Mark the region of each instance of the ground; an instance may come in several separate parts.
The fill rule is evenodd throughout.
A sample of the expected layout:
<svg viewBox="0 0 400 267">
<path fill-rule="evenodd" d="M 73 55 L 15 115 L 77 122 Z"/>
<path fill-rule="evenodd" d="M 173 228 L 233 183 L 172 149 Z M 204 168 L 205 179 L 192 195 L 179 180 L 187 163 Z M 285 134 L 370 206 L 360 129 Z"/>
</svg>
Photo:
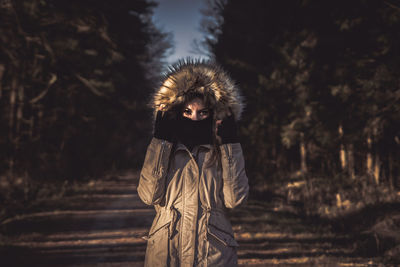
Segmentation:
<svg viewBox="0 0 400 267">
<path fill-rule="evenodd" d="M 152 207 L 144 205 L 138 197 L 136 189 L 138 174 L 130 172 L 125 174 L 91 182 L 88 187 L 84 187 L 60 199 L 49 200 L 43 203 L 40 212 L 32 213 L 9 219 L 1 223 L 2 242 L 0 248 L 1 266 L 143 266 L 146 242 L 143 238 L 150 226 L 155 213 Z M 355 253 L 352 238 L 347 234 L 339 234 L 332 232 L 328 226 L 309 219 L 305 219 L 296 208 L 288 204 L 280 196 L 252 196 L 247 204 L 229 213 L 239 245 L 238 252 L 240 266 L 381 266 L 378 259 Z"/>
</svg>

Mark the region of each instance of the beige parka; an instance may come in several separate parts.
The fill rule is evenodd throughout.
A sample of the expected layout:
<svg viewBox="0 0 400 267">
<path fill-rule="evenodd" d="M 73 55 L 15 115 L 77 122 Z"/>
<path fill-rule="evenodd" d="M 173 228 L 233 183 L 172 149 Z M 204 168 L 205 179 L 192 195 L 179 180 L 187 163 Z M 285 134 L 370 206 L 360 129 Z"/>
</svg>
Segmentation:
<svg viewBox="0 0 400 267">
<path fill-rule="evenodd" d="M 219 145 L 220 159 L 211 166 L 205 166 L 213 153 L 213 145 L 200 145 L 195 147 L 190 152 L 181 142 L 175 145 L 165 140 L 153 138 L 148 147 L 140 177 L 138 188 L 138 193 L 143 202 L 149 205 L 154 205 L 157 212 L 149 233 L 145 262 L 145 266 L 180 266 L 184 267 L 199 266 L 237 266 L 236 243 L 231 225 L 225 214 L 226 209 L 232 209 L 243 203 L 247 198 L 249 189 L 241 146 L 239 143 Z M 215 99 L 211 108 L 217 111 L 214 115 L 216 119 L 224 119 L 229 108 L 239 119 L 243 107 L 242 100 L 237 89 L 226 74 L 218 67 L 209 62 L 181 62 L 170 71 L 160 89 L 156 91 L 153 101 L 154 108 L 158 109 L 161 104 L 170 108 L 180 102 L 179 95 L 189 88 L 209 95 Z"/>
</svg>

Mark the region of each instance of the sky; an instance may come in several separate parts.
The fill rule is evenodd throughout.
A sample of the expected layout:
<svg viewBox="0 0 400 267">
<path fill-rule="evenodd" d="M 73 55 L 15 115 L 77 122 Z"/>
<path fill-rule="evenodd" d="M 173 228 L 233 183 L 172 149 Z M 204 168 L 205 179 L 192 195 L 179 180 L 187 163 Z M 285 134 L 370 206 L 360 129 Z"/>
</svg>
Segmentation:
<svg viewBox="0 0 400 267">
<path fill-rule="evenodd" d="M 194 39 L 201 40 L 202 38 L 202 34 L 199 30 L 200 26 L 201 16 L 200 9 L 205 8 L 205 0 L 156 0 L 159 4 L 157 8 L 154 9 L 154 15 L 153 20 L 158 27 L 163 31 L 170 32 L 173 34 L 174 50 L 172 54 L 166 58 L 168 64 L 176 62 L 179 59 L 185 58 L 189 56 L 195 58 L 204 58 L 204 56 L 195 54 L 193 52 L 193 43 Z"/>
</svg>

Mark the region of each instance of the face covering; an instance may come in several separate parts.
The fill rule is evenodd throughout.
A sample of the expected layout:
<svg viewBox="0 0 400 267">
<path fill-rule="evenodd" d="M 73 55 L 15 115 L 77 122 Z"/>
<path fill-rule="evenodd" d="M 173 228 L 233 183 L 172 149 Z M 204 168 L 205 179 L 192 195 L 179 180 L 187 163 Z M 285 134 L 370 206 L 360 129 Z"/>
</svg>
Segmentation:
<svg viewBox="0 0 400 267">
<path fill-rule="evenodd" d="M 178 121 L 177 137 L 178 141 L 185 145 L 189 150 L 192 150 L 194 146 L 204 144 L 212 144 L 213 140 L 212 136 L 213 132 L 213 126 L 212 128 L 213 119 L 211 115 L 207 118 L 202 120 L 196 121 L 190 119 L 185 117 L 181 117 Z"/>
</svg>

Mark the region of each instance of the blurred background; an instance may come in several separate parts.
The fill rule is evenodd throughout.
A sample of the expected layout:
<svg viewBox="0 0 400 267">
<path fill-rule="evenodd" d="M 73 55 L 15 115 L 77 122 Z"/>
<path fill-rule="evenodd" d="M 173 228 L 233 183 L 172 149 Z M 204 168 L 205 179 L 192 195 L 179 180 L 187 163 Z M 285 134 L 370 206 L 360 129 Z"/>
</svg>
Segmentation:
<svg viewBox="0 0 400 267">
<path fill-rule="evenodd" d="M 391 257 L 398 260 L 399 243 L 398 228 L 400 216 L 394 213 L 399 207 L 400 165 L 400 0 L 386 0 L 321 1 L 315 0 L 276 1 L 204 0 L 189 1 L 177 0 L 121 0 L 117 2 L 101 0 L 0 0 L 0 222 L 40 209 L 43 200 L 62 198 L 78 185 L 87 184 L 107 176 L 140 170 L 152 130 L 152 113 L 146 104 L 168 65 L 186 57 L 214 60 L 227 70 L 241 89 L 247 105 L 239 126 L 241 143 L 245 153 L 246 167 L 252 190 L 251 198 L 267 201 L 273 196 L 278 196 L 288 202 L 295 203 L 304 216 L 329 220 L 343 219 L 338 225 L 341 230 L 368 220 L 367 231 L 382 217 L 391 238 L 388 246 L 372 249 L 379 255 L 397 246 L 397 254 L 391 250 Z"/>
</svg>

